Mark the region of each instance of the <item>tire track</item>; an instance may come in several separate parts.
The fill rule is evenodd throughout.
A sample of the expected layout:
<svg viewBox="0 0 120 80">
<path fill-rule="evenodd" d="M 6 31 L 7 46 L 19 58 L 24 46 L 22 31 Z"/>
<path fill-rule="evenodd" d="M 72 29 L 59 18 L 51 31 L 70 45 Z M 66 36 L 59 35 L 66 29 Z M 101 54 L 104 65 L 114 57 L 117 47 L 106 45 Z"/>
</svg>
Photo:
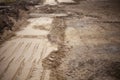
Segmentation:
<svg viewBox="0 0 120 80">
<path fill-rule="evenodd" d="M 45 49 L 45 41 L 43 44 L 43 41 L 41 45 L 44 45 L 43 47 L 37 48 L 41 50 L 39 53 L 39 58 L 37 62 L 38 65 L 40 62 L 41 62 L 43 54 L 44 54 Z"/>
<path fill-rule="evenodd" d="M 33 64 L 25 80 L 27 80 L 31 78 L 32 73 L 35 66 L 36 61 L 37 62 L 35 58 L 34 60 L 34 56 L 38 49 L 39 45 L 40 44 L 36 43 L 33 49 L 33 51 L 28 61 L 29 63 L 30 60 L 33 61 Z"/>
<path fill-rule="evenodd" d="M 4 59 L 5 57 L 2 57 L 0 60 L 0 64 Z"/>
<path fill-rule="evenodd" d="M 19 67 L 14 75 L 11 80 L 19 80 L 19 78 L 17 78 L 21 73 L 21 72 L 23 68 L 25 59 L 23 59 Z"/>
<path fill-rule="evenodd" d="M 31 76 L 30 76 L 33 70 L 36 60 L 35 59 L 32 63 L 32 67 L 30 69 L 28 74 L 27 75 L 26 79 L 24 80 L 28 80 Z"/>
<path fill-rule="evenodd" d="M 47 35 L 46 33 L 39 32 L 39 34 L 37 34 L 36 35 L 31 33 L 29 34 L 28 35 L 32 36 L 32 37 L 28 37 L 23 35 L 27 35 L 24 31 L 26 30 L 27 32 L 26 28 L 25 30 L 24 29 L 20 36 L 12 40 L 7 43 L 6 41 L 6 46 L 3 46 L 0 56 L 0 62 L 3 62 L 1 63 L 0 64 L 0 80 L 44 80 L 47 71 L 43 69 L 42 64 L 42 59 L 44 59 L 49 53 L 52 49 L 53 48 L 47 49 L 51 46 L 47 44 L 50 42 L 48 42 L 47 37 L 43 37 L 45 38 L 39 36 L 40 33 L 42 35 L 48 36 Z M 45 25 L 48 23 L 52 25 L 51 18 L 44 18 L 44 17 L 40 19 L 42 21 L 41 25 Z M 34 22 L 32 23 L 31 21 L 31 24 L 35 23 L 40 21 L 39 20 L 39 19 L 34 23 Z M 35 33 L 39 31 L 37 29 Z M 33 38 L 33 35 L 35 35 L 35 37 Z M 33 25 L 29 26 L 32 27 L 32 26 Z M 20 37 L 23 36 L 25 37 Z M 39 39 L 37 38 L 40 37 Z M 34 29 L 33 31 L 35 31 Z M 47 20 L 47 23 L 46 22 Z M 28 29 L 29 31 L 29 28 Z"/>
<path fill-rule="evenodd" d="M 25 58 L 24 61 L 21 66 L 20 66 L 18 70 L 15 74 L 12 80 L 26 80 L 27 77 L 34 64 L 34 62 L 30 61 L 32 62 L 25 62 Z"/>
<path fill-rule="evenodd" d="M 31 71 L 27 80 L 40 80 L 41 76 L 43 76 L 43 72 L 42 69 L 43 71 L 42 63 L 41 59 L 42 61 L 42 57 L 45 52 L 46 48 L 44 46 L 42 50 L 40 53 L 40 57 L 39 61 L 36 61 L 33 67 L 33 69 L 31 69 Z M 44 42 L 43 44 L 45 44 Z M 39 49 L 39 48 L 38 47 L 38 49 Z"/>
<path fill-rule="evenodd" d="M 21 54 L 17 59 L 16 61 L 18 62 L 23 58 L 25 53 L 26 53 L 26 50 L 27 52 L 32 43 L 27 43 Z"/>
<path fill-rule="evenodd" d="M 12 53 L 12 54 L 9 55 L 7 59 L 4 60 L 7 61 L 19 50 L 19 49 L 24 43 L 25 42 L 20 42 L 17 46 Z"/>
<path fill-rule="evenodd" d="M 38 53 L 38 49 L 40 45 L 41 44 L 36 43 L 35 46 L 36 46 L 35 50 L 32 55 L 32 58 L 30 58 L 34 61 L 35 59 L 37 63 L 37 59 L 39 54 Z"/>
<path fill-rule="evenodd" d="M 42 52 L 41 50 L 40 58 L 37 63 L 39 64 L 41 62 L 42 58 L 45 48 L 43 46 Z"/>
<path fill-rule="evenodd" d="M 28 61 L 33 60 L 33 57 L 38 48 L 39 44 L 36 43 L 34 47 L 31 55 Z"/>
<path fill-rule="evenodd" d="M 35 65 L 34 65 L 30 75 L 28 79 L 29 80 L 40 80 L 41 73 L 42 69 L 42 64 L 41 63 L 39 64 L 38 65 L 36 61 Z"/>
<path fill-rule="evenodd" d="M 23 64 L 24 59 L 22 60 L 21 61 L 16 63 L 15 61 L 12 63 L 11 64 L 8 68 L 8 69 L 4 74 L 5 76 L 1 79 L 4 80 L 12 80 L 15 76 L 21 66 L 22 62 Z"/>
<path fill-rule="evenodd" d="M 15 42 L 14 43 L 10 43 L 10 45 L 7 45 L 4 47 L 5 49 L 2 50 L 2 49 L 0 50 L 0 61 L 3 57 L 6 57 L 4 56 L 8 49 L 11 49 L 15 45 Z M 1 62 L 1 61 L 0 62 Z"/>
<path fill-rule="evenodd" d="M 15 45 L 15 42 L 9 43 L 8 41 L 8 45 L 7 43 L 4 48 L 4 45 L 0 50 L 0 56 L 4 54 L 7 50 L 9 48 L 13 45 Z"/>
<path fill-rule="evenodd" d="M 0 80 L 2 80 L 2 78 L 3 78 L 6 71 L 7 71 L 14 59 L 14 57 L 8 64 L 4 70 L 0 75 Z"/>
<path fill-rule="evenodd" d="M 33 61 L 31 60 L 30 59 L 30 58 L 32 54 L 34 49 L 35 43 L 31 42 L 31 44 L 27 51 L 26 51 L 24 55 L 25 61 L 26 62 Z"/>
</svg>

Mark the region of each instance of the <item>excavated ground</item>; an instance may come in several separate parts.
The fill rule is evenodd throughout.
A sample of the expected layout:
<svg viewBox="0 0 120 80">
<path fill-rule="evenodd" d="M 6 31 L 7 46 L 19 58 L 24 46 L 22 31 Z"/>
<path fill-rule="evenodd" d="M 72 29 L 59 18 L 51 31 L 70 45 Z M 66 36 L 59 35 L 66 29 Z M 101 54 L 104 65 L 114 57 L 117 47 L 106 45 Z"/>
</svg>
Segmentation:
<svg viewBox="0 0 120 80">
<path fill-rule="evenodd" d="M 68 16 L 66 17 L 61 17 L 61 19 L 64 19 L 65 27 L 65 31 L 61 30 L 63 31 L 60 33 L 64 32 L 63 42 L 61 47 L 56 53 L 56 51 L 51 53 L 48 57 L 43 60 L 43 66 L 46 68 L 51 70 L 50 79 L 51 80 L 119 80 L 120 78 L 120 36 L 119 38 L 120 34 L 119 35 L 120 29 L 120 16 L 119 11 L 120 13 L 119 5 L 119 1 L 99 0 L 91 0 L 93 1 L 85 0 L 79 2 L 81 3 L 76 5 L 72 4 L 73 5 L 64 4 L 57 6 L 57 10 L 55 10 L 54 11 L 55 7 L 51 8 L 56 14 L 58 9 L 60 12 L 68 14 Z M 61 37 L 55 33 L 55 35 Z M 60 27 L 62 27 L 61 24 Z"/>
<path fill-rule="evenodd" d="M 29 24 L 22 27 L 20 31 L 15 32 L 15 36 L 10 39 L 0 46 L 0 80 L 120 80 L 120 32 L 120 14 L 119 1 L 117 0 L 83 0 L 77 1 L 79 0 L 73 0 L 78 2 L 77 4 L 73 2 L 66 2 L 63 0 L 57 0 L 57 3 L 53 0 L 49 0 L 44 3 L 46 5 L 37 5 L 31 9 L 28 20 Z"/>
</svg>

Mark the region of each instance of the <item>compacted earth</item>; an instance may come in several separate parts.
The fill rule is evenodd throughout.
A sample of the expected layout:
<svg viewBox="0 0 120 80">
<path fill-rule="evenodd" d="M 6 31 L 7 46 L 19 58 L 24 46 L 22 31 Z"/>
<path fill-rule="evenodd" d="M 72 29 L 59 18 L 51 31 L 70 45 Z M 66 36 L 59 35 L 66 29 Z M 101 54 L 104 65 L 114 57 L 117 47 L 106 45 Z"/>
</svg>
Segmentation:
<svg viewBox="0 0 120 80">
<path fill-rule="evenodd" d="M 29 13 L 27 13 L 28 17 L 26 21 L 28 25 L 21 25 L 19 30 L 14 32 L 15 35 L 0 45 L 0 80 L 120 80 L 120 13 L 119 15 L 120 10 L 119 6 L 120 2 L 119 0 L 46 0 L 33 7 L 30 7 Z"/>
</svg>

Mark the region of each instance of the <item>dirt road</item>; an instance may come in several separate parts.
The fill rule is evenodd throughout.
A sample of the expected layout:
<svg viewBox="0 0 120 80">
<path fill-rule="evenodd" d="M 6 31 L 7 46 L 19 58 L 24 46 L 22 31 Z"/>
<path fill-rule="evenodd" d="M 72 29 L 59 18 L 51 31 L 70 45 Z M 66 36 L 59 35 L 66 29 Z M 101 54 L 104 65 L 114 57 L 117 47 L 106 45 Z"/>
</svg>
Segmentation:
<svg viewBox="0 0 120 80">
<path fill-rule="evenodd" d="M 36 18 L 28 20 L 30 22 L 27 26 L 20 30 L 21 31 L 16 32 L 16 36 L 12 38 L 8 41 L 6 41 L 2 46 L 1 44 L 0 55 L 0 80 L 49 80 L 47 79 L 49 72 L 49 71 L 44 70 L 42 66 L 42 59 L 44 59 L 51 51 L 56 50 L 57 50 L 57 47 L 56 47 L 49 42 L 47 38 L 47 34 L 49 33 L 53 19 L 51 18 L 45 17 L 41 18 L 43 17 L 39 18 Z"/>
</svg>

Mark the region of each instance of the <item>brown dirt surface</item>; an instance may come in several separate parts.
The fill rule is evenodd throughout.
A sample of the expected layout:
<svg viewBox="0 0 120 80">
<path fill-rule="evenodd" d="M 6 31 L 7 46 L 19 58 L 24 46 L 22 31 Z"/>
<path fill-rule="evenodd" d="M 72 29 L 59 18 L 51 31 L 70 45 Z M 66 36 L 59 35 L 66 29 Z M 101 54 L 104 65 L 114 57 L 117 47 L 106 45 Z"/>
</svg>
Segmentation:
<svg viewBox="0 0 120 80">
<path fill-rule="evenodd" d="M 108 1 L 103 1 L 95 0 L 91 1 L 87 0 L 84 0 L 79 3 L 81 4 L 73 5 L 69 5 L 69 4 L 64 7 L 64 11 L 68 11 L 72 13 L 76 12 L 82 15 L 82 17 L 78 17 L 76 18 L 75 16 L 67 18 L 64 18 L 66 27 L 64 31 L 65 31 L 63 39 L 60 39 L 53 36 L 52 38 L 48 36 L 49 40 L 53 42 L 53 43 L 57 43 L 60 41 L 58 40 L 63 40 L 62 44 L 66 45 L 68 49 L 63 49 L 65 46 L 61 46 L 64 47 L 62 48 L 63 50 L 67 50 L 66 52 L 62 52 L 63 55 L 61 55 L 61 49 L 59 49 L 58 47 L 58 51 L 55 51 L 51 53 L 48 57 L 43 60 L 43 64 L 46 69 L 51 69 L 50 80 L 119 80 L 120 78 L 120 68 L 119 70 L 120 66 L 119 67 L 120 61 L 120 37 L 119 39 L 120 33 L 119 35 L 120 27 L 119 28 L 120 24 L 119 25 L 120 18 L 117 16 L 120 16 L 118 13 L 117 3 L 113 1 L 114 4 Z M 61 33 L 61 30 L 56 28 L 58 33 L 55 33 L 53 30 L 52 32 L 59 35 L 56 36 L 60 38 L 59 32 L 60 31 Z M 62 56 L 62 60 L 60 57 L 58 56 Z M 109 6 L 110 7 L 105 7 L 105 6 Z M 68 46 L 69 47 L 69 51 L 68 48 Z M 60 4 L 63 5 L 65 4 Z"/>
</svg>

